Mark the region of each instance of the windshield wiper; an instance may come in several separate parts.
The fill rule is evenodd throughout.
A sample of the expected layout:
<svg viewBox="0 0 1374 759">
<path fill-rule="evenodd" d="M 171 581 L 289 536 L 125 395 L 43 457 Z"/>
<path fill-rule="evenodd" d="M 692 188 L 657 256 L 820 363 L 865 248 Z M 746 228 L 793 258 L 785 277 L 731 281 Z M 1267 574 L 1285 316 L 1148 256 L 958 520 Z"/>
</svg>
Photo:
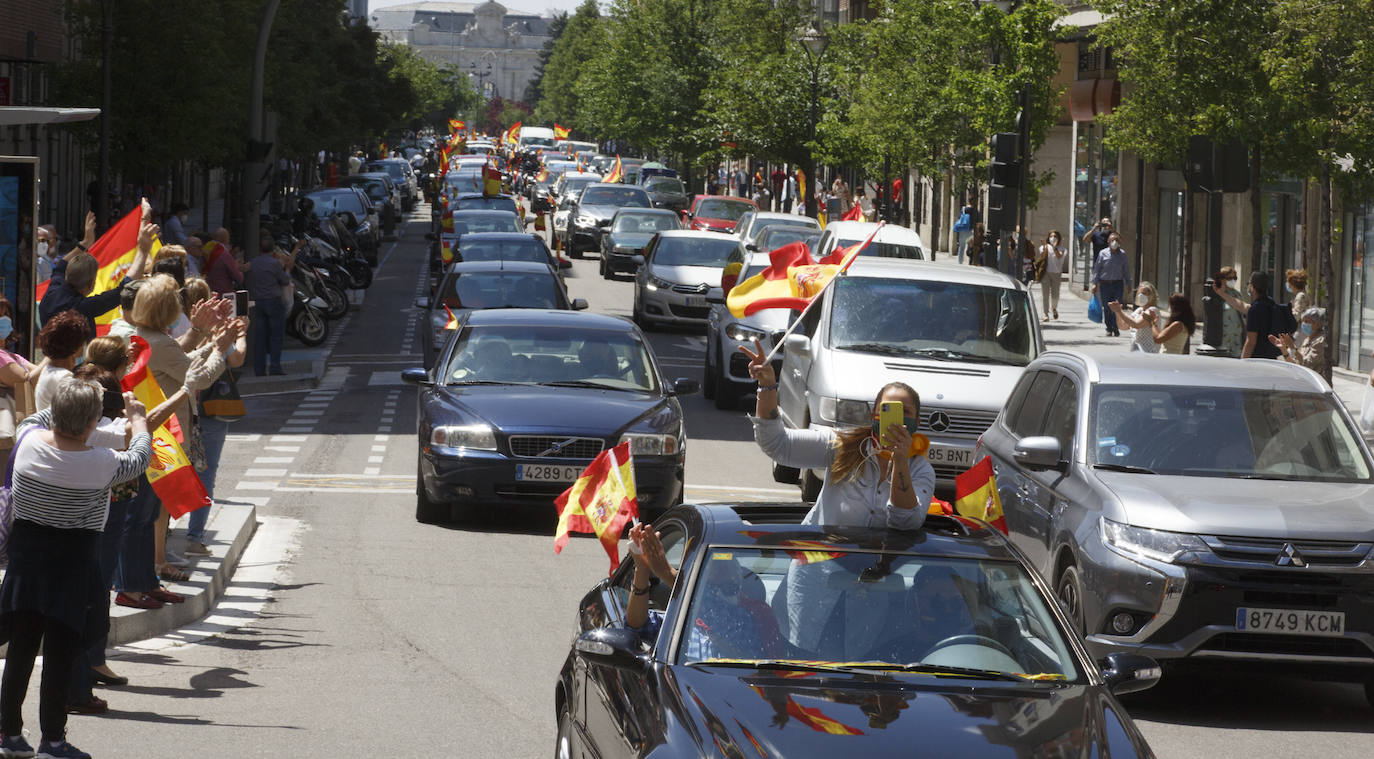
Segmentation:
<svg viewBox="0 0 1374 759">
<path fill-rule="evenodd" d="M 602 389 L 622 390 L 626 389 L 598 382 L 587 380 L 569 380 L 567 381 L 553 381 L 536 383 L 542 386 L 565 387 L 572 387 Z"/>
<path fill-rule="evenodd" d="M 925 357 L 955 361 L 965 361 L 977 363 L 991 363 L 1016 366 L 1020 364 L 1010 360 L 962 351 L 943 348 L 922 348 L 920 349 L 912 349 L 910 353 Z"/>
<path fill-rule="evenodd" d="M 880 668 L 889 669 L 901 669 L 903 665 L 891 664 L 873 665 L 859 664 L 827 664 L 816 662 L 805 662 L 794 660 L 766 659 L 708 659 L 689 663 L 688 666 L 713 666 L 751 668 L 765 670 L 779 670 L 840 673 L 853 674 L 868 669 Z"/>
<path fill-rule="evenodd" d="M 1020 674 L 946 665 L 935 665 L 916 662 L 903 665 L 888 665 L 905 672 L 911 672 L 925 674 L 954 676 L 993 680 L 1002 680 L 1018 682 L 1034 681 L 1034 678 Z"/>
<path fill-rule="evenodd" d="M 453 380 L 455 381 L 446 382 L 444 386 L 473 385 L 501 386 L 516 385 L 526 385 L 531 383 L 512 381 L 474 380 Z"/>
<path fill-rule="evenodd" d="M 1145 467 L 1122 464 L 1110 463 L 1096 463 L 1093 468 L 1103 470 L 1130 473 L 1151 474 L 1158 474 L 1155 471 Z"/>
<path fill-rule="evenodd" d="M 844 350 L 853 350 L 876 353 L 891 355 L 912 355 L 918 352 L 911 349 L 886 344 L 872 343 L 858 343 L 838 346 L 837 347 Z"/>
</svg>

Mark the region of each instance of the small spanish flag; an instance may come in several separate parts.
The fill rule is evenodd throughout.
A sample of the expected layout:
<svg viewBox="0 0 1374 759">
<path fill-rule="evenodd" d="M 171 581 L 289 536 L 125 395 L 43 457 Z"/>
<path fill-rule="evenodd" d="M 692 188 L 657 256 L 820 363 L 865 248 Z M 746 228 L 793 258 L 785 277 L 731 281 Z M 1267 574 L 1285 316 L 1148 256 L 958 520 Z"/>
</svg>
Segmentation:
<svg viewBox="0 0 1374 759">
<path fill-rule="evenodd" d="M 985 457 L 967 471 L 957 475 L 955 482 L 956 495 L 954 510 L 956 514 L 981 520 L 990 524 L 1005 533 L 1008 531 L 997 488 L 993 466 L 990 457 Z"/>
<path fill-rule="evenodd" d="M 502 190 L 502 173 L 496 168 L 488 164 L 483 166 L 482 173 L 483 184 L 482 191 L 483 195 L 488 196 L 493 196 L 500 195 Z"/>
<path fill-rule="evenodd" d="M 548 180 L 549 174 L 547 167 L 541 167 L 540 171 L 535 178 L 537 182 L 543 182 Z"/>
<path fill-rule="evenodd" d="M 179 429 L 175 435 L 172 428 L 176 426 L 176 417 L 172 416 L 165 424 L 152 431 L 153 456 L 146 474 L 150 484 L 168 512 L 174 519 L 210 504 L 211 500 L 202 482 L 178 441 Z M 125 391 L 131 391 L 149 410 L 165 402 L 166 397 L 148 368 L 150 353 L 147 343 L 137 335 L 129 337 L 133 356 L 130 368 L 120 382 Z"/>
<path fill-rule="evenodd" d="M 454 259 L 454 255 L 452 247 L 452 242 L 446 237 L 440 239 L 441 255 L 442 264 L 447 265 L 453 263 Z"/>
<path fill-rule="evenodd" d="M 555 123 L 553 127 L 554 138 L 557 140 L 566 140 L 569 136 L 571 130 L 556 123 Z"/>
<path fill-rule="evenodd" d="M 863 735 L 863 730 L 847 725 L 826 715 L 818 708 L 804 707 L 795 700 L 793 696 L 788 695 L 786 702 L 786 712 L 803 724 L 816 731 L 834 735 Z"/>
<path fill-rule="evenodd" d="M 612 167 L 610 172 L 603 177 L 603 182 L 610 183 L 620 183 L 623 179 L 623 169 L 621 159 L 617 154 L 615 162 Z"/>
<path fill-rule="evenodd" d="M 512 144 L 516 144 L 519 142 L 522 122 L 518 121 L 507 130 L 507 141 Z"/>
<path fill-rule="evenodd" d="M 444 308 L 448 318 L 445 325 L 445 330 L 454 330 L 458 329 L 458 321 L 456 317 L 446 304 Z"/>
<path fill-rule="evenodd" d="M 137 255 L 139 231 L 144 211 L 151 212 L 146 200 L 139 207 L 132 210 L 116 223 L 90 247 L 88 252 L 97 259 L 98 270 L 91 295 L 98 294 L 112 289 L 120 285 Z M 120 315 L 120 308 L 116 308 L 96 318 L 99 335 L 108 332 L 109 324 Z M 46 280 L 35 287 L 35 300 L 41 301 L 51 282 Z M 160 241 L 154 240 L 150 255 L 155 256 L 161 246 Z"/>
<path fill-rule="evenodd" d="M 464 121 L 457 119 L 449 119 L 448 122 L 451 134 L 455 136 L 462 130 L 465 129 L 466 125 Z"/>
<path fill-rule="evenodd" d="M 559 553 L 567 543 L 571 532 L 596 534 L 610 558 L 610 570 L 612 574 L 619 565 L 618 540 L 624 525 L 638 514 L 630 443 L 626 442 L 599 454 L 569 489 L 558 496 L 554 503 L 560 516 L 555 537 L 555 554 Z"/>
</svg>

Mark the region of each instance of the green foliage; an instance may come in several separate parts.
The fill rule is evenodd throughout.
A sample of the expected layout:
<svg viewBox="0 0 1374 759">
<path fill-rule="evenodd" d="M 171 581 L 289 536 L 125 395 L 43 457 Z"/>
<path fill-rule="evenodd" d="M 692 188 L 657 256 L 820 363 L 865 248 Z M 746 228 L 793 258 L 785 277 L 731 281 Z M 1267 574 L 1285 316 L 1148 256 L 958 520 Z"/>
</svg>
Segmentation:
<svg viewBox="0 0 1374 759">
<path fill-rule="evenodd" d="M 535 73 L 527 87 L 524 96 L 524 102 L 538 105 L 542 98 L 543 86 L 543 79 L 555 46 L 566 28 L 570 15 L 564 10 L 553 14 L 547 28 L 548 39 L 544 42 L 538 55 Z"/>
<path fill-rule="evenodd" d="M 414 92 L 414 104 L 395 120 L 405 127 L 414 131 L 428 125 L 441 134 L 447 132 L 447 119 L 468 111 L 477 102 L 477 95 L 469 79 L 450 66 L 437 64 L 419 55 L 412 46 L 403 44 L 383 44 L 379 46 L 378 55 L 381 68 L 387 72 L 392 87 Z"/>
<path fill-rule="evenodd" d="M 568 19 L 550 50 L 547 63 L 543 68 L 540 90 L 541 97 L 534 107 L 534 118 L 540 125 L 558 123 L 571 128 L 585 126 L 580 122 L 578 84 L 606 43 L 605 19 L 601 15 L 595 0 L 585 0 Z"/>
</svg>

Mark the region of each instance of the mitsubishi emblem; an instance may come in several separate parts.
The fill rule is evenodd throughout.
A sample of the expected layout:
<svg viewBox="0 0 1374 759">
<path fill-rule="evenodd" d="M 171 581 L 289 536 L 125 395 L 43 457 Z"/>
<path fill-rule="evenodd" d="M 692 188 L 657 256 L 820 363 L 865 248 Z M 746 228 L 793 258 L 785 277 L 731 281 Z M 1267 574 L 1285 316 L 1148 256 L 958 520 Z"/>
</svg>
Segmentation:
<svg viewBox="0 0 1374 759">
<path fill-rule="evenodd" d="M 1275 564 L 1282 567 L 1287 566 L 1302 568 L 1308 565 L 1300 552 L 1296 549 L 1292 543 L 1285 543 L 1279 555 L 1275 560 Z"/>
</svg>

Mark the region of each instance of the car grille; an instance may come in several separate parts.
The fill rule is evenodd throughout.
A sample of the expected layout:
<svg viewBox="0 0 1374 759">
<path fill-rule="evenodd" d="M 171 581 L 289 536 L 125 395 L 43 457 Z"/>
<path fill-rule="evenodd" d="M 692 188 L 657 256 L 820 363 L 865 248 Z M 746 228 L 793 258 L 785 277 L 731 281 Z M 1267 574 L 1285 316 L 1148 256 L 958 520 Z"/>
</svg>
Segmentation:
<svg viewBox="0 0 1374 759">
<path fill-rule="evenodd" d="M 892 371 L 902 371 L 917 372 L 925 374 L 940 374 L 975 377 L 991 377 L 991 370 L 954 366 L 926 366 L 895 362 L 884 362 L 885 368 Z"/>
<path fill-rule="evenodd" d="M 704 284 L 698 285 L 675 284 L 670 287 L 673 292 L 692 295 L 703 295 L 710 290 L 709 286 Z"/>
<path fill-rule="evenodd" d="M 519 457 L 538 457 L 570 459 L 592 459 L 604 449 L 604 440 L 591 438 L 560 436 L 511 436 L 508 441 L 511 455 Z M 561 449 L 545 454 L 545 452 L 562 444 Z"/>
<path fill-rule="evenodd" d="M 597 220 L 596 225 L 598 227 L 609 227 L 611 223 L 612 219 L 609 218 L 605 219 L 601 219 Z"/>
<path fill-rule="evenodd" d="M 932 468 L 934 469 L 937 479 L 942 480 L 953 480 L 959 475 L 967 470 L 963 467 L 956 465 L 932 464 Z"/>
<path fill-rule="evenodd" d="M 918 431 L 923 434 L 975 438 L 983 434 L 996 419 L 997 412 L 988 412 L 959 409 L 932 408 L 923 406 Z M 937 424 L 944 429 L 936 429 L 932 424 Z"/>
<path fill-rule="evenodd" d="M 1237 537 L 1204 536 L 1203 539 L 1216 557 L 1227 563 L 1266 567 L 1289 566 L 1319 569 L 1324 568 L 1348 568 L 1357 566 L 1366 559 L 1370 552 L 1371 543 L 1339 541 L 1286 541 L 1279 539 L 1264 539 Z M 1302 559 L 1302 564 L 1295 564 L 1289 554 L 1289 547 Z M 1287 559 L 1286 563 L 1280 564 L 1281 559 Z"/>
<path fill-rule="evenodd" d="M 709 307 L 691 307 L 674 304 L 670 304 L 669 307 L 673 316 L 681 318 L 704 319 L 708 318 L 709 312 Z"/>
<path fill-rule="evenodd" d="M 1374 653 L 1365 644 L 1350 638 L 1278 635 L 1254 633 L 1222 633 L 1211 638 L 1194 653 L 1204 655 L 1208 652 L 1227 653 L 1244 653 L 1291 656 L 1324 656 L 1374 659 Z"/>
</svg>

